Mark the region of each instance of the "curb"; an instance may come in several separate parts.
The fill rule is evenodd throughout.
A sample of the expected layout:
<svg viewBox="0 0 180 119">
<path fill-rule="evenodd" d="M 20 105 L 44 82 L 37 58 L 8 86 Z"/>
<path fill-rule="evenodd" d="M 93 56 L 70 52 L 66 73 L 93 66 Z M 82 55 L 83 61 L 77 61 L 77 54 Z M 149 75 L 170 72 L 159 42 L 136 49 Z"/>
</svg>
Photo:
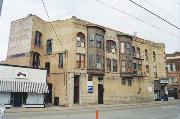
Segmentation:
<svg viewBox="0 0 180 119">
<path fill-rule="evenodd" d="M 6 113 L 13 113 L 28 112 L 56 112 L 54 111 L 66 112 L 73 111 L 71 112 L 80 111 L 86 112 L 85 111 L 95 110 L 97 106 L 98 105 L 93 105 L 93 107 L 87 107 L 90 105 L 85 105 L 87 106 L 82 106 L 70 108 L 66 107 L 57 107 L 57 110 L 55 107 L 55 110 L 52 106 L 52 109 L 44 108 L 24 108 L 24 111 L 21 107 L 21 109 L 8 109 L 7 108 Z M 111 108 L 120 109 L 126 109 L 131 107 L 135 108 L 133 107 L 145 107 L 150 106 L 150 107 L 154 106 L 167 105 L 176 104 L 180 103 L 180 101 L 178 102 L 179 101 L 175 101 L 173 102 L 160 102 L 144 103 L 131 104 L 117 105 L 100 105 L 99 108 L 101 110 L 106 110 Z"/>
</svg>

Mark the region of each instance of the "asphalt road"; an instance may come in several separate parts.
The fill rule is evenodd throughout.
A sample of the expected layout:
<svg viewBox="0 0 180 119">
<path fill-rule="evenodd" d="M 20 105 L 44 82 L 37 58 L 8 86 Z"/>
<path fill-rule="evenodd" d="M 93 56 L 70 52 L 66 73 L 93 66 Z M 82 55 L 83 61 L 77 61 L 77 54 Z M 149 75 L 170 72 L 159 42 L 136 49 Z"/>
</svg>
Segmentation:
<svg viewBox="0 0 180 119">
<path fill-rule="evenodd" d="M 121 108 L 111 108 L 100 110 L 99 115 L 99 119 L 180 119 L 180 104 L 176 105 L 165 105 L 153 106 L 145 107 L 147 106 L 137 107 Z M 91 110 L 81 110 L 83 111 L 64 112 L 55 111 L 53 112 L 32 112 L 14 113 L 6 113 L 5 118 L 3 119 L 95 119 L 95 111 Z"/>
</svg>

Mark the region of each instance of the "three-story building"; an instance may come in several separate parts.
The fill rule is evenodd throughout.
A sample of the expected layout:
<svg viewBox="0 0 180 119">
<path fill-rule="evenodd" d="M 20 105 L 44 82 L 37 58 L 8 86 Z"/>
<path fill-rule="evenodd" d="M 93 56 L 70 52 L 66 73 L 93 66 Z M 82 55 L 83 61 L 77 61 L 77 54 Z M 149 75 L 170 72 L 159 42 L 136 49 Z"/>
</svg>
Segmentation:
<svg viewBox="0 0 180 119">
<path fill-rule="evenodd" d="M 47 22 L 34 15 L 29 15 L 28 17 L 12 22 L 8 50 L 8 55 L 6 63 L 41 68 L 46 68 L 48 71 L 49 93 L 47 97 L 49 103 L 53 103 L 56 105 L 89 104 L 111 104 L 120 103 L 139 102 L 152 101 L 154 98 L 154 80 L 166 77 L 165 64 L 165 45 L 161 43 L 156 43 L 133 36 L 99 25 L 82 20 L 75 17 L 64 20 L 59 20 L 51 22 Z"/>
</svg>

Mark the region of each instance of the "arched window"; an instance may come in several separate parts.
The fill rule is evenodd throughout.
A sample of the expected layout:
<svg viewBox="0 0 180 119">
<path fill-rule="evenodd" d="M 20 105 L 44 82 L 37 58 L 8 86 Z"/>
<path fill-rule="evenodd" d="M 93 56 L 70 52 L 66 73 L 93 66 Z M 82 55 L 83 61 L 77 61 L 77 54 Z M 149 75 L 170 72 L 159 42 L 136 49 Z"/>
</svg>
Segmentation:
<svg viewBox="0 0 180 119">
<path fill-rule="evenodd" d="M 156 55 L 154 51 L 153 52 L 153 61 L 156 61 Z"/>
<path fill-rule="evenodd" d="M 141 57 L 140 48 L 138 46 L 137 51 L 136 55 L 138 59 L 139 58 Z"/>
<path fill-rule="evenodd" d="M 33 52 L 33 57 L 32 55 L 33 60 L 32 58 L 33 62 L 32 60 L 32 66 L 36 68 L 39 68 L 40 64 L 40 54 L 36 52 Z"/>
<path fill-rule="evenodd" d="M 148 60 L 148 52 L 146 48 L 145 51 L 145 60 Z"/>
<path fill-rule="evenodd" d="M 136 47 L 132 46 L 132 51 L 134 57 L 136 53 L 136 52 L 135 48 Z"/>
<path fill-rule="evenodd" d="M 106 51 L 109 53 L 116 53 L 116 42 L 111 40 L 107 40 L 106 43 Z"/>
<path fill-rule="evenodd" d="M 85 36 L 82 32 L 78 32 L 80 33 L 77 33 L 77 46 L 80 47 L 84 47 L 85 45 Z"/>
</svg>

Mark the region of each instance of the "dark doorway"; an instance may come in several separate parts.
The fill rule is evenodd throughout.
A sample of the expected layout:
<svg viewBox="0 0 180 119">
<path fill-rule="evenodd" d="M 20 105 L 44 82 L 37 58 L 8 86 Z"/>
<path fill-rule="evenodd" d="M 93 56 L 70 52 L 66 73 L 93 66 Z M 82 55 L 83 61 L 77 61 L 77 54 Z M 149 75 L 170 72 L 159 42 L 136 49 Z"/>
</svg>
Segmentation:
<svg viewBox="0 0 180 119">
<path fill-rule="evenodd" d="M 102 84 L 98 84 L 98 104 L 103 104 L 105 102 L 103 100 L 104 88 Z"/>
<path fill-rule="evenodd" d="M 79 104 L 79 75 L 75 75 L 74 78 L 74 104 Z"/>
<path fill-rule="evenodd" d="M 12 103 L 14 107 L 20 107 L 23 105 L 21 104 L 26 104 L 26 100 L 28 95 L 26 94 L 28 93 L 24 93 L 12 92 L 11 95 Z"/>
<path fill-rule="evenodd" d="M 45 94 L 45 102 L 46 104 L 51 103 L 52 103 L 52 84 L 50 83 L 48 83 L 48 87 L 49 93 Z"/>
</svg>

